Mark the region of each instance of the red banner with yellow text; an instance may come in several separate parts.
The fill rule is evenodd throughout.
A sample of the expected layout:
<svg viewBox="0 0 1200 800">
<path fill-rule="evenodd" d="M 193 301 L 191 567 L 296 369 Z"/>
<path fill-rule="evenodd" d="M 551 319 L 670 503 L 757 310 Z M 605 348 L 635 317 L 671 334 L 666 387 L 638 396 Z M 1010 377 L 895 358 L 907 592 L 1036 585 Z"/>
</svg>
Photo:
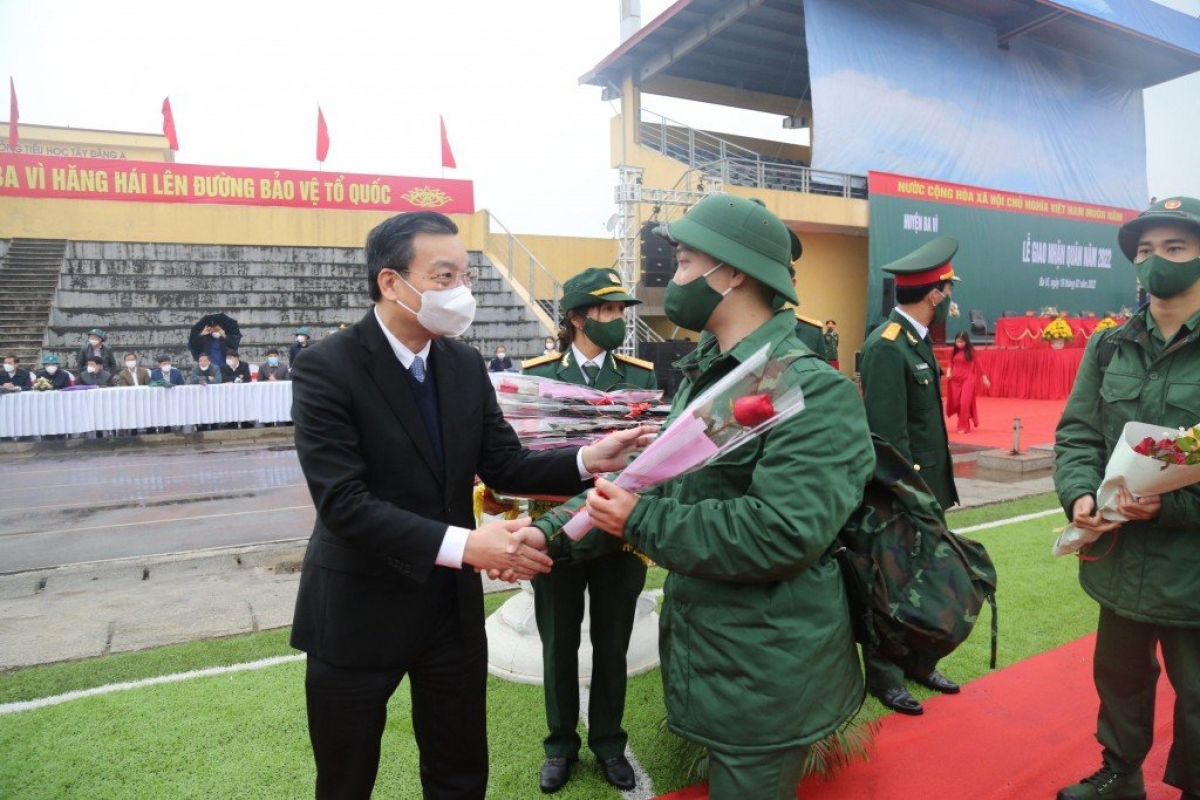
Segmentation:
<svg viewBox="0 0 1200 800">
<path fill-rule="evenodd" d="M 397 211 L 434 210 L 449 214 L 474 214 L 473 185 L 471 181 L 392 176 L 133 161 L 121 161 L 0 153 L 0 196 L 135 202 L 231 205 L 374 211 Z"/>
</svg>

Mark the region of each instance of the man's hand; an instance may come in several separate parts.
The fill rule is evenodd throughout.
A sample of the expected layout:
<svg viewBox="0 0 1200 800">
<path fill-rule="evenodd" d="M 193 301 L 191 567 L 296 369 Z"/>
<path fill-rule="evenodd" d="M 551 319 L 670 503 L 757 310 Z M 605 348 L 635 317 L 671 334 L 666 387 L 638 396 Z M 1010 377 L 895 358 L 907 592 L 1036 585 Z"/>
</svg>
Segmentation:
<svg viewBox="0 0 1200 800">
<path fill-rule="evenodd" d="M 1072 508 L 1072 524 L 1079 529 L 1099 534 L 1107 533 L 1119 529 L 1121 522 L 1106 520 L 1097 512 L 1094 497 L 1090 495 L 1084 495 L 1076 500 Z"/>
<path fill-rule="evenodd" d="M 487 523 L 469 533 L 463 556 L 463 563 L 490 574 L 494 570 L 502 575 L 507 571 L 511 572 L 515 579 L 527 579 L 536 573 L 548 573 L 553 564 L 552 560 L 536 546 L 537 540 L 527 534 L 519 540 L 515 540 L 516 533 L 529 526 L 530 518 L 513 520 L 498 520 Z M 545 539 L 538 530 L 541 548 L 545 548 Z"/>
<path fill-rule="evenodd" d="M 584 469 L 590 474 L 618 471 L 624 468 L 629 455 L 653 441 L 658 426 L 642 425 L 635 428 L 615 432 L 596 442 L 583 448 L 582 457 Z"/>
<path fill-rule="evenodd" d="M 548 543 L 544 533 L 538 528 L 530 526 L 522 528 L 511 535 L 506 551 L 514 555 L 523 545 L 531 547 L 540 552 L 545 553 L 548 548 Z M 528 579 L 528 576 L 520 576 L 513 570 L 490 569 L 487 575 L 492 579 L 513 583 L 519 580 Z"/>
<path fill-rule="evenodd" d="M 1126 488 L 1122 487 L 1118 489 L 1117 511 L 1129 521 L 1140 521 L 1153 519 L 1159 516 L 1162 504 L 1161 496 L 1143 496 L 1136 499 Z"/>
<path fill-rule="evenodd" d="M 598 476 L 595 483 L 595 488 L 589 491 L 587 495 L 586 507 L 594 526 L 618 538 L 624 538 L 624 528 L 630 513 L 639 500 L 638 496 L 617 486 L 610 481 Z"/>
</svg>

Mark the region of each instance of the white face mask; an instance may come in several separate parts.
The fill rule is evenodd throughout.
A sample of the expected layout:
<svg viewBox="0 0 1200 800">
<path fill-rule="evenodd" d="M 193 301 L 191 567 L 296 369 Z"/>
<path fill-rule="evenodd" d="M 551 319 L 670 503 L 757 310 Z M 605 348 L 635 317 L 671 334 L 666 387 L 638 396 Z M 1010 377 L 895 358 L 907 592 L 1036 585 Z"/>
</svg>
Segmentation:
<svg viewBox="0 0 1200 800">
<path fill-rule="evenodd" d="M 307 337 L 303 335 L 298 335 L 297 334 L 296 339 L 297 342 L 302 344 L 307 341 Z"/>
<path fill-rule="evenodd" d="M 88 373 L 95 373 L 96 371 L 96 367 L 92 365 L 88 365 L 86 369 Z"/>
<path fill-rule="evenodd" d="M 4 370 L 10 374 L 14 373 L 16 368 L 15 365 L 5 363 L 4 366 Z"/>
<path fill-rule="evenodd" d="M 416 315 L 418 323 L 432 334 L 440 336 L 458 336 L 465 332 L 473 322 L 476 308 L 476 301 L 468 287 L 461 285 L 445 290 L 419 292 L 422 302 L 420 310 L 416 313 L 397 299 L 397 305 Z M 403 281 L 416 291 L 412 284 L 400 276 Z"/>
<path fill-rule="evenodd" d="M 52 375 L 56 373 L 58 369 L 57 365 L 49 365 L 44 368 L 48 374 Z"/>
<path fill-rule="evenodd" d="M 89 343 L 93 346 L 97 346 L 100 344 L 100 340 L 97 338 L 91 338 L 90 340 L 89 338 Z"/>
<path fill-rule="evenodd" d="M 238 365 L 239 362 L 232 360 L 226 360 L 227 366 L 231 369 L 235 369 Z"/>
<path fill-rule="evenodd" d="M 168 362 L 168 364 L 164 364 L 160 365 L 160 371 L 164 372 L 168 372 L 171 370 L 171 366 Z"/>
<path fill-rule="evenodd" d="M 133 360 L 126 360 L 125 365 L 128 370 L 133 371 L 137 366 L 137 362 Z"/>
</svg>

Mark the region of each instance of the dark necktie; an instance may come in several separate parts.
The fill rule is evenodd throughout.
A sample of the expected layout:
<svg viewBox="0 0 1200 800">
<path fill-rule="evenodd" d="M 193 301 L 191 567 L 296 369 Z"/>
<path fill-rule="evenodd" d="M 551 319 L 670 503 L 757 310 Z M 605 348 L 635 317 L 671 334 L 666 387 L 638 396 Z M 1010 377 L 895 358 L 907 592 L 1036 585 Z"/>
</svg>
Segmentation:
<svg viewBox="0 0 1200 800">
<path fill-rule="evenodd" d="M 588 384 L 589 386 L 594 385 L 600 371 L 600 367 L 590 360 L 584 364 L 582 368 L 587 378 Z"/>
<path fill-rule="evenodd" d="M 413 361 L 410 370 L 411 374 L 419 383 L 423 383 L 425 379 L 425 367 L 423 360 L 420 356 L 416 356 Z"/>
</svg>

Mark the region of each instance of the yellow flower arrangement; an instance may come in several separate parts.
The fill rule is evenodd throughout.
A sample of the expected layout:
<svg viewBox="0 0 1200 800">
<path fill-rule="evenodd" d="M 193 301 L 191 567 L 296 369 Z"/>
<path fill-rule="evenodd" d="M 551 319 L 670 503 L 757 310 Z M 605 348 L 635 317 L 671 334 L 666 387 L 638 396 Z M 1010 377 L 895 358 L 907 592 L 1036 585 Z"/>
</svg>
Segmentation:
<svg viewBox="0 0 1200 800">
<path fill-rule="evenodd" d="M 1094 328 L 1094 332 L 1098 332 L 1118 326 L 1116 320 L 1111 317 L 1106 317 L 1098 322 Z"/>
<path fill-rule="evenodd" d="M 1046 340 L 1061 340 L 1068 341 L 1073 339 L 1075 335 L 1070 326 L 1064 319 L 1058 318 L 1049 323 L 1042 332 L 1041 337 Z"/>
</svg>

